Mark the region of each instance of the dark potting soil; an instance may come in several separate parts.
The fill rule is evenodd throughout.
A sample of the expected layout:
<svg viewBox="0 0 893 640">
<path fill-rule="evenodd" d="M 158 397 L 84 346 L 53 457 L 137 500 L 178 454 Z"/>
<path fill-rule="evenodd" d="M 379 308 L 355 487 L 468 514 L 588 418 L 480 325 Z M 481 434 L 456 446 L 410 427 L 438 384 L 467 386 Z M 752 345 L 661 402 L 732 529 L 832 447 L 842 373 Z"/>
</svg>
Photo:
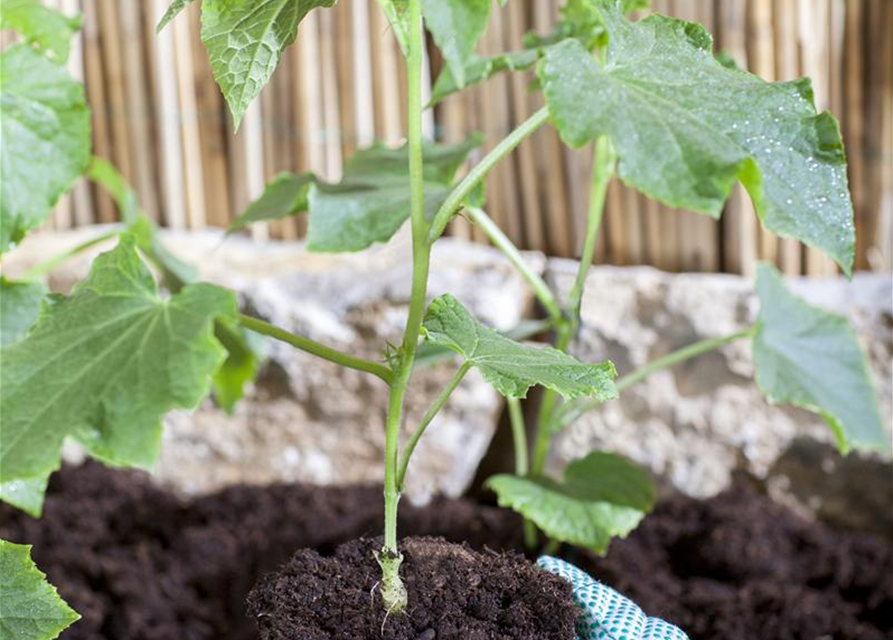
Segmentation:
<svg viewBox="0 0 893 640">
<path fill-rule="evenodd" d="M 0 538 L 34 545 L 33 558 L 83 619 L 62 635 L 63 639 L 166 640 L 252 640 L 258 637 L 254 622 L 246 615 L 245 599 L 257 580 L 288 560 L 300 548 L 314 548 L 322 558 L 331 557 L 342 542 L 380 534 L 380 487 L 323 488 L 303 486 L 235 487 L 188 502 L 154 486 L 146 474 L 111 470 L 92 463 L 79 468 L 66 468 L 52 477 L 43 519 L 35 520 L 0 504 Z M 648 614 L 663 617 L 683 627 L 693 640 L 877 640 L 893 638 L 893 544 L 874 535 L 839 531 L 804 521 L 766 498 L 748 482 L 739 482 L 729 491 L 705 502 L 677 496 L 661 503 L 628 540 L 616 541 L 605 558 L 568 549 L 565 557 L 638 602 Z M 453 542 L 466 542 L 472 549 L 520 550 L 521 528 L 514 514 L 466 500 L 449 500 L 419 509 L 401 508 L 400 535 L 441 536 Z"/>
<path fill-rule="evenodd" d="M 312 549 L 298 552 L 278 571 L 264 577 L 248 597 L 248 613 L 257 620 L 261 640 L 319 640 L 331 638 L 359 640 L 573 640 L 578 609 L 573 603 L 570 585 L 554 575 L 539 570 L 518 553 L 475 552 L 466 545 L 447 542 L 441 538 L 406 538 L 400 545 L 404 557 L 401 572 L 410 603 L 403 615 L 382 616 L 381 592 L 377 588 L 381 573 L 371 553 L 381 547 L 381 538 L 352 541 L 339 547 L 334 555 L 325 558 Z"/>
</svg>

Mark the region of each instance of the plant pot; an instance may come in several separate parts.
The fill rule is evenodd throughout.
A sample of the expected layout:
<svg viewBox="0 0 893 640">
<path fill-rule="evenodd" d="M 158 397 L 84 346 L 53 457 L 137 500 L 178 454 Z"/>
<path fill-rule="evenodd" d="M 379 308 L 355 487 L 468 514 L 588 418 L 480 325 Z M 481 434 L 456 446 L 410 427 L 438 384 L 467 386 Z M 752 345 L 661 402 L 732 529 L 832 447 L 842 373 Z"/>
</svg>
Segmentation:
<svg viewBox="0 0 893 640">
<path fill-rule="evenodd" d="M 400 570 L 410 601 L 404 613 L 386 613 L 378 586 L 381 574 L 372 552 L 381 547 L 381 539 L 361 539 L 341 545 L 333 555 L 325 558 L 312 549 L 299 551 L 277 571 L 263 578 L 248 597 L 248 611 L 257 623 L 261 640 L 320 640 L 340 637 L 360 640 L 573 640 L 577 612 L 568 583 L 538 568 L 516 553 L 475 552 L 465 544 L 451 544 L 440 538 L 421 537 L 402 540 L 400 547 L 405 559 Z"/>
</svg>

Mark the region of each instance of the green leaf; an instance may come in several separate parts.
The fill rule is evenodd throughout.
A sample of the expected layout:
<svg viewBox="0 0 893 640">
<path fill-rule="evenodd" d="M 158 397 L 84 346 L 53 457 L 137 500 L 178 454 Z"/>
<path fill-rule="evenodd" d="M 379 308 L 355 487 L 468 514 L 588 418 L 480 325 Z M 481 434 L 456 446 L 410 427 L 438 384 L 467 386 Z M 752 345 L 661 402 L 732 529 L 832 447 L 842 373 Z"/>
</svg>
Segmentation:
<svg viewBox="0 0 893 640">
<path fill-rule="evenodd" d="M 567 40 L 548 49 L 540 69 L 540 78 L 555 125 L 566 143 L 578 147 L 603 134 L 610 136 L 620 158 L 619 173 L 624 182 L 669 205 L 718 217 L 735 181 L 739 179 L 750 194 L 764 227 L 779 235 L 796 238 L 826 252 L 849 274 L 854 256 L 853 212 L 847 185 L 845 157 L 837 123 L 829 113 L 816 114 L 809 80 L 768 83 L 753 75 L 723 66 L 712 54 L 712 37 L 699 25 L 655 15 L 633 24 L 625 19 L 618 4 L 600 2 L 599 6 L 610 37 L 606 64 L 600 65 L 577 40 Z"/>
<path fill-rule="evenodd" d="M 40 312 L 41 304 L 47 292 L 46 287 L 40 282 L 17 282 L 8 280 L 0 275 L 0 345 L 5 345 L 21 340 L 36 321 Z"/>
<path fill-rule="evenodd" d="M 215 335 L 227 351 L 226 359 L 213 376 L 213 388 L 216 401 L 226 412 L 231 414 L 236 404 L 243 396 L 246 385 L 255 379 L 260 361 L 264 355 L 263 344 L 260 336 L 242 328 L 236 322 L 226 319 L 219 319 L 215 325 Z"/>
<path fill-rule="evenodd" d="M 12 29 L 21 34 L 27 43 L 37 46 L 58 64 L 65 64 L 69 55 L 71 38 L 80 28 L 82 20 L 80 16 L 68 17 L 59 12 L 47 7 L 39 0 L 0 0 L 0 29 Z"/>
<path fill-rule="evenodd" d="M 49 479 L 48 475 L 22 480 L 13 480 L 0 483 L 0 500 L 20 509 L 35 518 L 40 518 L 42 511 L 45 494 Z"/>
<path fill-rule="evenodd" d="M 76 286 L 71 296 L 46 308 L 26 339 L 3 347 L 0 374 L 0 482 L 44 476 L 57 468 L 62 440 L 73 435 L 94 455 L 113 464 L 148 466 L 157 457 L 162 415 L 174 407 L 193 408 L 208 392 L 212 375 L 226 353 L 212 333 L 214 319 L 236 317 L 235 295 L 211 284 L 191 284 L 167 300 L 160 297 L 150 273 L 136 252 L 136 238 L 125 233 L 116 248 L 96 258 L 87 279 Z"/>
<path fill-rule="evenodd" d="M 363 250 L 376 242 L 387 242 L 410 216 L 410 190 L 407 146 L 393 149 L 377 144 L 369 148 L 360 150 L 345 163 L 342 182 L 335 185 L 316 183 L 310 186 L 309 207 L 308 249 L 312 251 L 342 252 Z M 480 137 L 474 136 L 467 141 L 452 145 L 425 144 L 423 148 L 424 171 L 425 211 L 427 219 L 432 218 L 449 193 L 456 172 L 473 149 L 480 144 Z"/>
<path fill-rule="evenodd" d="M 30 557 L 31 546 L 14 544 L 0 539 L 0 576 L 4 576 L 0 584 L 0 639 L 5 640 L 50 640 L 81 617 L 58 596 L 55 588 L 45 580 L 46 576 L 35 565 Z"/>
<path fill-rule="evenodd" d="M 530 387 L 539 384 L 556 391 L 566 398 L 591 396 L 606 400 L 618 397 L 613 381 L 616 371 L 613 364 L 607 361 L 596 365 L 583 364 L 565 353 L 550 347 L 536 347 L 518 343 L 479 323 L 453 296 L 447 294 L 434 299 L 429 306 L 422 328 L 430 343 L 447 347 L 457 352 L 479 369 L 486 380 L 505 396 L 523 398 Z"/>
<path fill-rule="evenodd" d="M 593 452 L 585 457 L 574 461 L 567 468 L 562 482 L 543 476 L 528 476 L 522 477 L 506 474 L 494 476 L 487 481 L 486 486 L 496 492 L 500 506 L 510 508 L 532 521 L 551 538 L 604 553 L 614 536 L 626 537 L 653 507 L 655 500 L 655 490 L 647 473 L 628 459 L 618 455 L 601 452 Z"/>
<path fill-rule="evenodd" d="M 169 6 L 156 27 L 156 33 L 160 33 L 168 23 L 172 21 L 176 16 L 195 0 L 174 0 Z"/>
<path fill-rule="evenodd" d="M 306 211 L 308 207 L 308 196 L 310 185 L 314 183 L 316 179 L 313 173 L 296 174 L 284 172 L 277 175 L 266 187 L 262 195 L 248 206 L 246 210 L 234 220 L 229 229 L 231 233 L 245 228 L 254 223 L 281 219 Z"/>
<path fill-rule="evenodd" d="M 832 428 L 840 450 L 845 453 L 852 448 L 883 451 L 889 450 L 889 442 L 883 427 L 867 362 L 854 331 L 844 318 L 808 304 L 788 291 L 777 271 L 766 263 L 758 265 L 757 291 L 761 304 L 756 333 L 752 345 L 758 386 L 770 402 L 790 404 L 820 414 Z"/>
<path fill-rule="evenodd" d="M 486 80 L 499 72 L 523 70 L 530 68 L 537 62 L 540 52 L 539 48 L 532 48 L 507 53 L 490 57 L 471 56 L 466 62 L 463 70 L 464 86 L 475 84 Z M 463 87 L 456 79 L 450 66 L 444 68 L 438 77 L 432 90 L 432 96 L 428 106 L 433 106 L 451 94 L 460 91 Z"/>
<path fill-rule="evenodd" d="M 422 12 L 426 26 L 443 55 L 457 85 L 461 88 L 465 83 L 465 67 L 474 52 L 478 41 L 485 31 L 489 17 L 491 0 L 422 0 Z"/>
<path fill-rule="evenodd" d="M 404 56 L 408 54 L 408 21 L 406 16 L 407 0 L 376 0 L 378 4 L 387 18 L 390 26 Z"/>
<path fill-rule="evenodd" d="M 298 24 L 310 10 L 319 7 L 332 7 L 336 0 L 267 0 L 263 1 L 231 0 L 201 0 L 201 39 L 208 53 L 213 74 L 231 110 L 237 129 L 247 108 L 269 80 L 278 65 L 283 51 L 296 40 Z"/>
<path fill-rule="evenodd" d="M 81 84 L 72 79 L 64 68 L 55 64 L 27 45 L 17 45 L 0 54 L 0 171 L 0 254 L 12 244 L 19 242 L 26 233 L 43 223 L 60 197 L 87 168 L 90 155 L 90 116 Z"/>
</svg>

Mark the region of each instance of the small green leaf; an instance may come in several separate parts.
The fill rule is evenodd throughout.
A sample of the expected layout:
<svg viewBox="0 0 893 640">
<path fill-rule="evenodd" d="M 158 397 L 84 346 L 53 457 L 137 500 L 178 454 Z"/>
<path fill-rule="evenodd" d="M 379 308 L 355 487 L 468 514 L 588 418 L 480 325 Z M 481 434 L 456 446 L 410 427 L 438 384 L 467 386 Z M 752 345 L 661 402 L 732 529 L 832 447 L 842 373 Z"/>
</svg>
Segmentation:
<svg viewBox="0 0 893 640">
<path fill-rule="evenodd" d="M 26 233 L 43 223 L 60 197 L 86 169 L 90 159 L 90 116 L 82 85 L 71 78 L 64 67 L 55 64 L 27 45 L 17 45 L 0 54 L 0 175 L 0 253 L 6 251 L 11 243 L 18 243 Z"/>
<path fill-rule="evenodd" d="M 35 518 L 40 518 L 42 511 L 45 494 L 49 479 L 48 475 L 35 478 L 22 480 L 13 480 L 0 483 L 0 500 L 20 509 Z"/>
<path fill-rule="evenodd" d="M 0 539 L 0 583 L 0 637 L 4 640 L 51 640 L 81 617 L 59 597 L 55 588 L 45 580 L 46 576 L 35 565 L 30 557 L 30 546 L 14 544 Z"/>
<path fill-rule="evenodd" d="M 335 185 L 316 183 L 310 186 L 309 207 L 308 249 L 312 251 L 342 252 L 363 250 L 374 243 L 388 241 L 410 216 L 411 193 L 409 179 L 407 146 L 391 149 L 378 144 L 369 148 L 360 150 L 345 163 L 342 182 Z M 452 145 L 425 144 L 423 148 L 424 170 L 425 211 L 427 219 L 432 218 L 449 193 L 456 172 L 480 141 L 480 137 L 474 136 L 467 141 Z"/>
<path fill-rule="evenodd" d="M 332 7 L 336 0 L 271 0 L 257 1 L 235 0 L 201 0 L 201 39 L 208 53 L 213 74 L 231 110 L 237 129 L 247 108 L 270 79 L 280 60 L 282 52 L 295 41 L 299 22 L 315 7 Z"/>
<path fill-rule="evenodd" d="M 406 56 L 408 51 L 408 21 L 406 16 L 407 0 L 376 0 L 388 20 L 390 26 L 404 56 Z"/>
<path fill-rule="evenodd" d="M 46 308 L 26 339 L 3 347 L 0 379 L 0 482 L 46 476 L 58 466 L 60 446 L 67 435 L 77 438 L 94 455 L 113 464 L 148 466 L 158 454 L 162 414 L 175 407 L 192 408 L 208 393 L 212 374 L 226 354 L 211 332 L 215 318 L 236 317 L 235 295 L 211 284 L 191 284 L 167 300 L 160 297 L 150 273 L 136 252 L 136 240 L 132 234 L 123 234 L 117 247 L 95 259 L 88 278 L 76 286 L 71 296 Z"/>
<path fill-rule="evenodd" d="M 68 17 L 59 12 L 47 7 L 39 0 L 0 0 L 0 29 L 12 29 L 21 34 L 27 43 L 34 45 L 43 51 L 58 64 L 65 64 L 69 55 L 71 38 L 81 28 L 81 16 Z"/>
<path fill-rule="evenodd" d="M 625 19 L 618 4 L 602 1 L 597 3 L 609 33 L 607 62 L 602 66 L 577 40 L 569 39 L 547 49 L 539 74 L 555 126 L 568 144 L 579 147 L 601 135 L 609 135 L 619 156 L 619 174 L 626 183 L 667 204 L 718 217 L 735 181 L 740 180 L 751 196 L 764 227 L 779 235 L 796 238 L 826 252 L 849 274 L 854 256 L 853 210 L 847 186 L 845 155 L 837 123 L 830 114 L 815 112 L 811 87 L 807 80 L 770 83 L 745 72 L 725 67 L 713 57 L 711 36 L 699 25 L 656 15 L 633 24 Z"/>
<path fill-rule="evenodd" d="M 443 55 L 451 71 L 456 83 L 461 89 L 465 84 L 465 68 L 475 50 L 478 41 L 485 31 L 489 17 L 491 0 L 422 0 L 422 12 L 426 26 Z"/>
<path fill-rule="evenodd" d="M 21 340 L 37 320 L 43 299 L 47 293 L 46 287 L 40 282 L 17 282 L 8 280 L 0 275 L 0 345 L 5 345 Z"/>
<path fill-rule="evenodd" d="M 284 172 L 277 175 L 266 187 L 262 195 L 248 206 L 246 210 L 234 220 L 229 229 L 231 233 L 245 228 L 254 223 L 281 219 L 304 212 L 308 209 L 308 195 L 310 186 L 316 179 L 313 173 L 296 174 Z"/>
<path fill-rule="evenodd" d="M 655 490 L 647 473 L 628 459 L 618 455 L 601 452 L 593 452 L 567 466 L 562 483 L 544 476 L 530 476 L 520 477 L 508 474 L 497 475 L 487 481 L 486 486 L 496 492 L 500 506 L 510 508 L 532 521 L 551 538 L 604 553 L 613 537 L 626 537 L 653 507 L 655 500 Z"/>
<path fill-rule="evenodd" d="M 457 352 L 479 369 L 486 380 L 505 396 L 523 398 L 530 387 L 539 384 L 556 391 L 566 398 L 590 396 L 606 400 L 618 397 L 613 381 L 617 373 L 612 363 L 606 362 L 594 365 L 584 364 L 556 349 L 549 347 L 541 348 L 518 343 L 479 323 L 453 296 L 447 294 L 432 300 L 423 323 L 423 329 L 429 343 L 447 347 Z"/>
<path fill-rule="evenodd" d="M 164 14 L 156 27 L 156 33 L 160 33 L 168 23 L 172 21 L 176 16 L 195 0 L 173 0 Z"/>
<path fill-rule="evenodd" d="M 232 413 L 236 403 L 243 397 L 245 386 L 254 380 L 261 360 L 264 355 L 264 344 L 260 336 L 240 327 L 237 323 L 227 319 L 218 319 L 215 325 L 215 336 L 227 351 L 227 357 L 213 376 L 214 396 L 218 404 L 228 413 Z"/>
<path fill-rule="evenodd" d="M 479 83 L 488 79 L 499 72 L 524 70 L 531 67 L 537 62 L 540 52 L 539 48 L 532 48 L 507 53 L 490 57 L 471 56 L 465 63 L 463 74 L 465 86 Z M 463 87 L 457 81 L 450 66 L 444 68 L 438 77 L 432 90 L 432 95 L 428 107 L 433 106 L 451 94 L 460 91 Z"/>
<path fill-rule="evenodd" d="M 757 291 L 761 304 L 756 333 L 752 345 L 758 386 L 770 402 L 790 404 L 820 414 L 832 428 L 840 450 L 846 454 L 851 448 L 886 451 L 890 445 L 883 428 L 869 369 L 856 335 L 844 318 L 812 306 L 790 293 L 773 267 L 764 263 L 758 266 Z"/>
</svg>

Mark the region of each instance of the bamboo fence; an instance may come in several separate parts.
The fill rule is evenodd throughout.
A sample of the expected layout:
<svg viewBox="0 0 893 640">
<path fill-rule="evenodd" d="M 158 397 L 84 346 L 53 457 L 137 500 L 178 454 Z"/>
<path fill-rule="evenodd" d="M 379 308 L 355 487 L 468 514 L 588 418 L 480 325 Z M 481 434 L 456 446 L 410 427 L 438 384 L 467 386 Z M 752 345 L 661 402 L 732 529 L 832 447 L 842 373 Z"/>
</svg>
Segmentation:
<svg viewBox="0 0 893 640">
<path fill-rule="evenodd" d="M 404 130 L 404 77 L 399 52 L 377 5 L 369 0 L 341 0 L 333 9 L 313 11 L 300 26 L 297 43 L 287 50 L 273 80 L 249 111 L 236 135 L 199 40 L 199 3 L 195 3 L 158 36 L 153 29 L 170 0 L 48 0 L 67 13 L 83 12 L 86 23 L 69 62 L 72 73 L 85 80 L 93 115 L 95 153 L 113 161 L 134 186 L 147 213 L 166 226 L 178 228 L 225 227 L 277 172 L 313 170 L 331 181 L 338 178 L 344 157 L 376 139 L 398 144 Z M 703 23 L 715 35 L 717 48 L 727 50 L 740 65 L 772 81 L 811 75 L 819 109 L 830 109 L 841 121 L 848 154 L 858 238 L 857 268 L 891 271 L 893 261 L 893 0 L 652 0 L 655 11 Z M 723 271 L 750 274 L 759 259 L 772 260 L 788 274 L 831 274 L 836 267 L 819 253 L 790 240 L 780 240 L 761 230 L 747 196 L 737 189 L 720 222 L 688 212 L 674 212 L 618 184 L 612 184 L 596 261 L 618 264 L 650 264 L 669 271 Z M 549 129 L 538 132 L 490 175 L 487 186 L 489 212 L 518 245 L 559 256 L 575 256 L 579 250 L 587 202 L 591 150 L 569 151 Z M 504 74 L 446 101 L 425 116 L 424 130 L 432 138 L 454 142 L 477 130 L 485 134 L 485 150 L 541 106 L 541 98 L 527 89 L 532 73 Z M 525 31 L 547 32 L 558 15 L 558 0 L 514 0 L 495 13 L 479 49 L 486 54 L 520 48 Z M 111 199 L 83 181 L 61 202 L 48 226 L 58 229 L 117 219 Z M 253 228 L 255 237 L 300 238 L 307 222 L 300 217 Z M 451 233 L 484 242 L 482 235 L 462 218 L 452 224 Z M 443 64 L 434 48 L 430 47 L 427 87 Z"/>
</svg>

